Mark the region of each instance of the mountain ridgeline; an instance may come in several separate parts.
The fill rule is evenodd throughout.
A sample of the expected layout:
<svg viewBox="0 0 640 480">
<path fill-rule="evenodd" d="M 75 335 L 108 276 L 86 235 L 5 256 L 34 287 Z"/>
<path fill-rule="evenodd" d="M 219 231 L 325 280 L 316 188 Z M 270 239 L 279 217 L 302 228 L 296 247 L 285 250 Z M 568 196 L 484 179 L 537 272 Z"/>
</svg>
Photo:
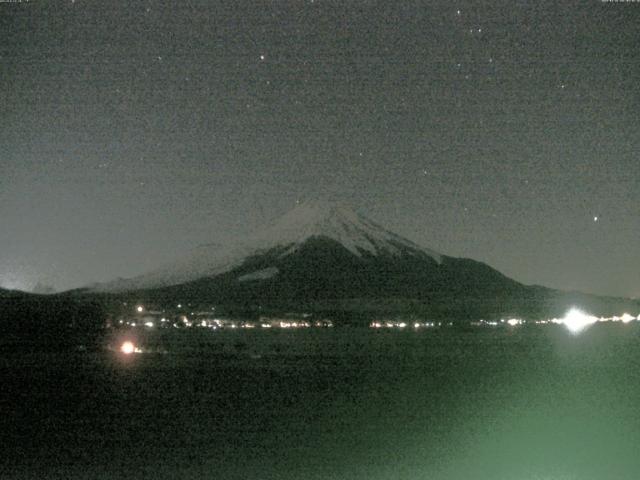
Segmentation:
<svg viewBox="0 0 640 480">
<path fill-rule="evenodd" d="M 397 316 L 438 320 L 465 321 L 514 317 L 536 319 L 562 316 L 570 307 L 579 306 L 595 315 L 611 315 L 640 310 L 638 301 L 564 292 L 537 286 L 527 286 L 509 278 L 485 264 L 469 259 L 450 257 L 420 246 L 385 229 L 345 207 L 334 203 L 301 204 L 272 225 L 250 236 L 238 246 L 228 249 L 213 246 L 198 249 L 187 256 L 148 274 L 131 279 L 113 282 L 82 291 L 83 295 L 100 296 L 102 300 L 145 302 L 167 307 L 186 302 L 196 306 L 216 305 L 217 311 L 230 315 L 250 317 L 288 312 L 311 313 L 346 321 L 364 321 L 381 316 Z"/>
</svg>

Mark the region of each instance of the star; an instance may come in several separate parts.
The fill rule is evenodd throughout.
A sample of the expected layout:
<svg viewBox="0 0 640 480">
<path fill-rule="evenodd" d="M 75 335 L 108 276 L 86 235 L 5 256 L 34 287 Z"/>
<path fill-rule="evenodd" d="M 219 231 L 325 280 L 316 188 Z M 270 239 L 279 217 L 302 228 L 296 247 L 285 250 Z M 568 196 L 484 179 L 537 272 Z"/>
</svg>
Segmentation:
<svg viewBox="0 0 640 480">
<path fill-rule="evenodd" d="M 266 56 L 263 54 L 260 55 L 260 60 L 263 61 L 266 59 Z"/>
<path fill-rule="evenodd" d="M 598 216 L 594 216 L 593 219 L 594 222 L 598 222 L 599 218 Z"/>
</svg>

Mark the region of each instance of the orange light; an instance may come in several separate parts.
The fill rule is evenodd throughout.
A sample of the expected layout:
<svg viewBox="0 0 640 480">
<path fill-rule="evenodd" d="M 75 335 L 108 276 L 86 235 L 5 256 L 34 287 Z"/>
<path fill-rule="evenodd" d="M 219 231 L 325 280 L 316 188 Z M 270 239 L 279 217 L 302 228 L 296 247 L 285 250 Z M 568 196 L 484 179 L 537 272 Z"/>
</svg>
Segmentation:
<svg viewBox="0 0 640 480">
<path fill-rule="evenodd" d="M 133 343 L 129 341 L 127 341 L 122 344 L 120 349 L 122 353 L 129 355 L 130 354 L 134 353 L 135 349 L 135 347 Z"/>
</svg>

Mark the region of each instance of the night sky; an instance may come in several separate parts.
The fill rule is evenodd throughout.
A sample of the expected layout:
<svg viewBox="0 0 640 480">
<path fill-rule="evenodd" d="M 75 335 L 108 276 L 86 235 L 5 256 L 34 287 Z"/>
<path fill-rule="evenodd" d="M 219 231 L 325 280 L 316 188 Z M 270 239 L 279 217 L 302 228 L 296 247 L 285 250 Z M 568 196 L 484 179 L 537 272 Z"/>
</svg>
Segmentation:
<svg viewBox="0 0 640 480">
<path fill-rule="evenodd" d="M 0 4 L 0 287 L 26 289 L 49 285 L 59 290 L 142 273 L 202 243 L 229 243 L 309 199 L 337 199 L 405 237 L 446 254 L 482 260 L 521 282 L 605 294 L 640 297 L 640 4 L 596 1 L 417 2 L 339 0 L 198 2 L 27 1 Z"/>
</svg>

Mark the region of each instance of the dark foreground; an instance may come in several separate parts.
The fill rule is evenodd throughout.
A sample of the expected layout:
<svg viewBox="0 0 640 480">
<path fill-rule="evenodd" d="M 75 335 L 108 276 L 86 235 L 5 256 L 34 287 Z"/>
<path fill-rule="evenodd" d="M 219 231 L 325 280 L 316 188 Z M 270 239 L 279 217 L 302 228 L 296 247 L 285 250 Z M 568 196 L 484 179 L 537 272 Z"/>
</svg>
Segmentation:
<svg viewBox="0 0 640 480">
<path fill-rule="evenodd" d="M 152 479 L 485 479 L 497 480 L 572 479 L 636 479 L 640 473 L 640 325 L 597 325 L 575 338 L 556 326 L 502 330 L 404 332 L 336 329 L 325 331 L 219 333 L 213 349 L 209 340 L 189 345 L 170 344 L 169 353 L 138 354 L 125 358 L 112 352 L 44 353 L 3 353 L 0 359 L 0 478 L 75 479 L 147 478 Z"/>
</svg>

